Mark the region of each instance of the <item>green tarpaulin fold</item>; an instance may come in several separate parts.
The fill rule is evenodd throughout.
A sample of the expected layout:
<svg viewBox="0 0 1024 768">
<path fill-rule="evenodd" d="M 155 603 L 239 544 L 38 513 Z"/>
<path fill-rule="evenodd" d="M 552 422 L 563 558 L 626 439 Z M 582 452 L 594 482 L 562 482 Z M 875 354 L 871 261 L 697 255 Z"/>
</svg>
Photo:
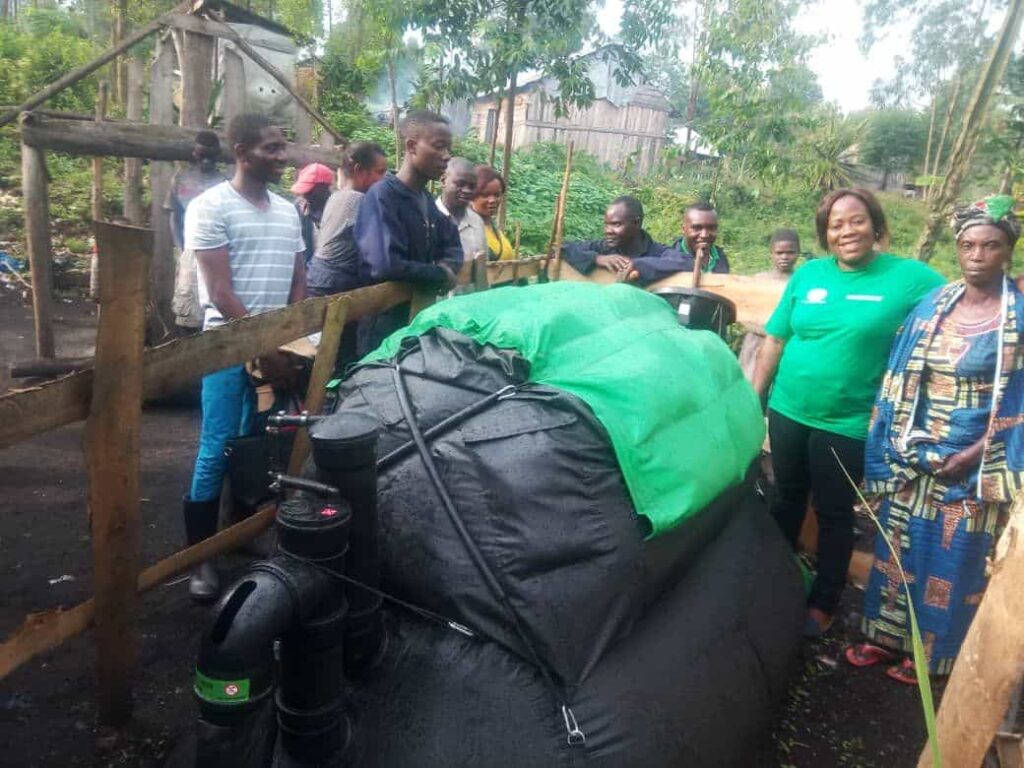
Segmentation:
<svg viewBox="0 0 1024 768">
<path fill-rule="evenodd" d="M 421 335 L 436 326 L 451 329 L 481 343 L 516 351 L 531 363 L 530 381 L 566 390 L 586 402 L 607 430 L 637 512 L 649 518 L 655 534 L 663 532 L 703 508 L 727 487 L 740 481 L 763 443 L 765 427 L 756 395 L 743 376 L 735 356 L 716 334 L 680 328 L 674 311 L 661 298 L 626 284 L 603 286 L 579 282 L 559 282 L 533 286 L 499 288 L 443 301 L 421 312 L 410 325 L 388 338 L 365 361 L 393 358 L 404 338 Z"/>
</svg>

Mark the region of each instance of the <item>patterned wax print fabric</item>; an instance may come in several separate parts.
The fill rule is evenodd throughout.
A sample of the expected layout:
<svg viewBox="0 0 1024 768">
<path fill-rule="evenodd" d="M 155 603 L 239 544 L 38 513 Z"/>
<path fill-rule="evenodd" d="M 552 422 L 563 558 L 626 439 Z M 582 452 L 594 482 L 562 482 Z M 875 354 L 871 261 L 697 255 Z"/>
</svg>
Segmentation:
<svg viewBox="0 0 1024 768">
<path fill-rule="evenodd" d="M 870 430 L 866 454 L 866 489 L 881 494 L 877 499 L 879 521 L 899 555 L 910 591 L 932 674 L 949 674 L 986 586 L 985 564 L 1010 505 L 1006 492 L 1021 485 L 1020 431 L 999 421 L 1021 422 L 1021 362 L 1016 348 L 1020 294 L 1005 280 L 1003 311 L 974 326 L 957 322 L 948 316 L 963 291 L 962 282 L 943 288 L 922 302 L 907 321 L 895 343 Z M 876 542 L 875 563 L 865 597 L 863 631 L 871 641 L 907 652 L 912 651 L 906 595 L 897 564 L 882 536 Z M 988 438 L 982 465 L 960 481 L 946 481 L 932 474 L 944 459 L 972 445 L 986 433 L 993 410 L 999 415 Z"/>
</svg>

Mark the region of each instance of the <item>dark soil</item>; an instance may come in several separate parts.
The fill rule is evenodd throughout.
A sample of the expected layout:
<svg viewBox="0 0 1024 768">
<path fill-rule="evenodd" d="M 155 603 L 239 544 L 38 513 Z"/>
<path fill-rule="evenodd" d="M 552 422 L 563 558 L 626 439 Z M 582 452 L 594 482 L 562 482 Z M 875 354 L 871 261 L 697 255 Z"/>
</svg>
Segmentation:
<svg viewBox="0 0 1024 768">
<path fill-rule="evenodd" d="M 145 594 L 139 608 L 139 645 L 133 726 L 117 736 L 96 727 L 93 636 L 89 633 L 31 661 L 0 683 L 0 764 L 28 768 L 35 766 L 161 766 L 174 746 L 191 731 L 195 710 L 190 690 L 192 668 L 207 610 L 190 602 L 185 581 L 179 579 Z M 18 627 L 26 613 L 77 604 L 92 593 L 81 423 L 46 434 L 0 452 L 0 572 L 4 584 L 0 606 L 0 633 L 6 636 Z M 852 670 L 839 656 L 845 640 L 853 636 L 860 594 L 851 588 L 844 606 L 844 622 L 827 642 L 805 645 L 801 666 L 771 735 L 767 733 L 754 768 L 819 768 L 824 765 L 896 768 L 914 766 L 925 735 L 917 691 L 887 680 L 882 669 Z M 142 442 L 142 562 L 148 564 L 179 549 L 184 540 L 179 501 L 187 483 L 197 439 L 198 415 L 196 409 L 149 408 L 144 414 Z M 0 289 L 0 364 L 32 357 L 31 309 L 24 306 L 17 292 Z M 58 306 L 59 349 L 63 355 L 89 355 L 95 313 L 89 303 L 78 300 Z M 243 569 L 246 559 L 237 555 L 225 561 L 228 572 Z"/>
</svg>

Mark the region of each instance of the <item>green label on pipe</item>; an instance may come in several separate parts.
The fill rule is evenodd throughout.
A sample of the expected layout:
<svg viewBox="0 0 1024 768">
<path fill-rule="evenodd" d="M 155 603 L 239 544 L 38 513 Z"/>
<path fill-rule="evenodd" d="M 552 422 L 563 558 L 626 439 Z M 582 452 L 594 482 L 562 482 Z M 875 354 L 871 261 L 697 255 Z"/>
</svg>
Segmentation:
<svg viewBox="0 0 1024 768">
<path fill-rule="evenodd" d="M 205 701 L 217 703 L 241 703 L 247 701 L 250 696 L 250 679 L 228 680 L 222 680 L 209 678 L 196 669 L 194 688 L 196 695 Z"/>
</svg>

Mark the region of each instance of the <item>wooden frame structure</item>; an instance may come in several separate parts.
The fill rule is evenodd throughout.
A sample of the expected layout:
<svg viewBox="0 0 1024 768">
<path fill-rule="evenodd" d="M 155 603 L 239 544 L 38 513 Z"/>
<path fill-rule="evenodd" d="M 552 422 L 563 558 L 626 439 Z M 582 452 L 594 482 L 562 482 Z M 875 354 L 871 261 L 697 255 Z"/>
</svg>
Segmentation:
<svg viewBox="0 0 1024 768">
<path fill-rule="evenodd" d="M 172 160 L 189 160 L 196 131 L 206 127 L 206 112 L 212 92 L 212 66 L 216 38 L 228 40 L 279 83 L 310 118 L 319 123 L 336 148 L 290 145 L 289 161 L 298 167 L 316 161 L 337 169 L 343 161 L 344 137 L 301 95 L 293 84 L 222 18 L 217 0 L 201 0 L 193 5 L 187 3 L 153 21 L 88 64 L 70 73 L 0 116 L 0 126 L 19 118 L 22 144 L 22 177 L 28 259 L 32 278 L 36 357 L 43 360 L 55 357 L 51 302 L 51 250 L 46 150 L 100 158 L 107 156 L 126 158 L 125 215 L 133 224 L 142 225 L 145 215 L 141 200 L 142 159 L 150 161 L 150 223 L 154 231 L 150 267 L 150 305 L 147 312 L 147 339 L 151 344 L 167 338 L 174 322 L 171 307 L 175 273 L 169 222 L 163 207 L 173 175 Z M 149 37 L 159 34 L 149 78 L 149 123 L 139 122 L 143 112 L 143 83 L 145 66 L 133 59 L 128 68 L 128 121 L 104 120 L 100 103 L 96 117 L 33 109 L 57 93 L 89 75 Z M 244 83 L 240 67 L 225 67 L 225 119 L 229 119 L 242 110 Z M 175 61 L 180 65 L 182 84 L 181 127 L 173 126 L 173 90 Z M 98 212 L 98 187 L 94 187 L 94 214 Z M 230 160 L 228 151 L 222 159 Z"/>
</svg>

